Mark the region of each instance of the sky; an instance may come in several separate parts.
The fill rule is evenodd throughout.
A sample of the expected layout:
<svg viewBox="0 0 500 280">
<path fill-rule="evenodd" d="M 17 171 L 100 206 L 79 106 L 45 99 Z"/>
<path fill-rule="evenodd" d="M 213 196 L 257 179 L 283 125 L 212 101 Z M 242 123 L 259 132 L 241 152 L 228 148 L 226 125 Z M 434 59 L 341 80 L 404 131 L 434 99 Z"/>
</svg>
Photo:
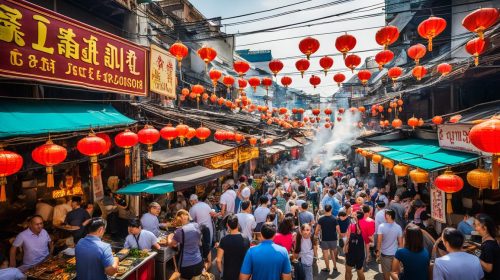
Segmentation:
<svg viewBox="0 0 500 280">
<path fill-rule="evenodd" d="M 302 2 L 302 3 L 281 9 L 233 19 L 223 20 L 221 24 L 226 24 L 264 17 L 290 11 L 301 10 L 294 13 L 250 23 L 223 27 L 222 31 L 230 34 L 234 34 L 305 21 L 347 12 L 347 14 L 311 22 L 311 24 L 332 21 L 336 22 L 313 26 L 270 32 L 263 32 L 250 35 L 236 36 L 236 49 L 266 50 L 270 49 L 274 58 L 281 59 L 285 66 L 281 73 L 297 72 L 294 62 L 300 58 L 286 59 L 281 58 L 303 55 L 298 48 L 299 41 L 308 36 L 312 36 L 320 41 L 320 49 L 314 55 L 328 55 L 333 57 L 334 61 L 333 71 L 329 72 L 326 78 L 323 73 L 316 73 L 321 79 L 321 83 L 315 90 L 309 83 L 310 74 L 305 74 L 304 79 L 301 78 L 299 73 L 289 75 L 293 78 L 292 87 L 299 89 L 311 94 L 320 93 L 322 97 L 332 96 L 338 89 L 332 75 L 340 71 L 346 75 L 347 79 L 352 75 L 350 71 L 346 71 L 342 56 L 335 48 L 335 39 L 345 31 L 358 29 L 360 30 L 347 32 L 357 38 L 357 44 L 353 51 L 361 57 L 363 62 L 366 57 L 375 55 L 377 51 L 356 53 L 359 51 L 377 48 L 383 49 L 375 41 L 375 34 L 378 29 L 385 24 L 383 13 L 384 0 L 305 0 L 189 0 L 207 18 L 221 17 L 226 18 L 259 11 L 264 11 L 286 5 Z M 308 70 L 321 70 L 319 58 L 311 58 L 311 66 Z M 335 3 L 335 5 L 303 11 L 302 9 L 315 7 L 326 3 Z M 300 36 L 300 38 L 268 42 L 266 41 L 296 36 Z M 352 19 L 364 15 L 373 15 L 378 13 L 382 14 L 360 19 Z M 313 35 L 319 33 L 333 33 L 322 35 Z M 263 41 L 266 43 L 252 44 Z"/>
</svg>

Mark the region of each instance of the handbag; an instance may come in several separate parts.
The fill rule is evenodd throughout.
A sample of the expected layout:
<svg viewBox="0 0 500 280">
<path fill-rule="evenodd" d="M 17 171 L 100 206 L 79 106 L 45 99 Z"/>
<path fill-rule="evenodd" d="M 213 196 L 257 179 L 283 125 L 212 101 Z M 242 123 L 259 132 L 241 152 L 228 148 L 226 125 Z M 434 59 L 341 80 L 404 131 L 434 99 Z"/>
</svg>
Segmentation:
<svg viewBox="0 0 500 280">
<path fill-rule="evenodd" d="M 294 272 L 294 280 L 305 280 L 305 274 L 304 270 L 303 265 L 300 259 L 296 260 L 298 261 L 293 261 L 292 264 Z"/>
</svg>

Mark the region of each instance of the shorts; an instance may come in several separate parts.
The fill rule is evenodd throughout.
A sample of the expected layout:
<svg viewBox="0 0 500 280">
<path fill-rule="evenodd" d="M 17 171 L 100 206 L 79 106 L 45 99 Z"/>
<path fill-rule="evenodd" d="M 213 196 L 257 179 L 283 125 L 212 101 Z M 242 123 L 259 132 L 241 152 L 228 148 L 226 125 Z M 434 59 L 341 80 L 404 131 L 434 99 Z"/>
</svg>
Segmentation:
<svg viewBox="0 0 500 280">
<path fill-rule="evenodd" d="M 394 258 L 394 256 L 383 255 L 382 254 L 380 259 L 381 261 L 382 272 L 385 273 L 390 273 L 392 270 L 392 262 Z"/>
<path fill-rule="evenodd" d="M 322 250 L 333 250 L 337 249 L 337 240 L 333 240 L 335 241 L 322 241 L 320 242 L 320 246 Z"/>
<path fill-rule="evenodd" d="M 204 262 L 202 261 L 199 263 L 194 265 L 183 267 L 181 267 L 179 271 L 183 279 L 190 279 L 201 274 L 203 272 L 204 266 Z"/>
<path fill-rule="evenodd" d="M 359 254 L 353 253 L 349 251 L 346 255 L 346 265 L 350 267 L 354 267 L 357 270 L 359 270 L 363 268 L 364 262 L 364 254 Z"/>
</svg>

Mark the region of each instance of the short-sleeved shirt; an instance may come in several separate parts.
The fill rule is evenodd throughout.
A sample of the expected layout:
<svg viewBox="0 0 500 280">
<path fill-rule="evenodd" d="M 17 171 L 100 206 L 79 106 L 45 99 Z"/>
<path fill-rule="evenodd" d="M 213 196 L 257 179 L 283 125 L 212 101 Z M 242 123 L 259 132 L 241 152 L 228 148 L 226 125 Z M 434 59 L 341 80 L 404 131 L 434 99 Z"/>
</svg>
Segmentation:
<svg viewBox="0 0 500 280">
<path fill-rule="evenodd" d="M 339 226 L 341 234 L 342 233 L 346 233 L 348 228 L 351 223 L 351 219 L 352 218 L 348 217 L 344 220 L 340 219 L 341 218 L 337 219 L 337 222 Z"/>
<path fill-rule="evenodd" d="M 4 269 L 0 269 L 0 279 L 5 280 L 23 280 L 27 278 L 18 268 L 6 268 Z"/>
<path fill-rule="evenodd" d="M 493 265 L 493 268 L 491 272 L 485 272 L 484 279 L 490 280 L 496 279 L 500 279 L 500 247 L 498 243 L 494 240 L 485 240 L 481 245 L 481 254 L 479 258 L 485 262 Z"/>
<path fill-rule="evenodd" d="M 224 254 L 223 279 L 228 280 L 239 279 L 240 270 L 246 253 L 250 246 L 250 242 L 248 238 L 245 237 L 240 234 L 230 234 L 222 238 L 220 242 L 219 248 L 223 250 Z"/>
<path fill-rule="evenodd" d="M 153 245 L 157 244 L 157 238 L 152 232 L 145 230 L 141 230 L 140 234 L 136 236 L 130 234 L 126 237 L 124 245 L 124 248 L 137 248 L 141 250 L 146 249 L 152 249 Z"/>
<path fill-rule="evenodd" d="M 436 259 L 433 269 L 433 280 L 478 280 L 483 278 L 484 274 L 480 263 L 479 258 L 471 254 L 464 252 L 453 252 L 446 255 L 442 257 Z"/>
<path fill-rule="evenodd" d="M 206 226 L 210 231 L 210 235 L 212 238 L 213 234 L 213 224 L 211 215 L 210 215 L 212 210 L 208 204 L 204 202 L 198 202 L 194 205 L 193 205 L 189 211 L 189 213 L 192 219 L 198 224 Z"/>
<path fill-rule="evenodd" d="M 64 223 L 73 226 L 77 226 L 81 227 L 79 229 L 72 232 L 73 236 L 79 238 L 84 237 L 85 233 L 85 228 L 82 224 L 87 220 L 91 218 L 88 212 L 84 209 L 80 207 L 69 212 L 67 215 Z"/>
<path fill-rule="evenodd" d="M 158 217 L 148 212 L 148 213 L 143 214 L 140 221 L 143 229 L 153 233 L 157 238 L 160 234 L 159 223 Z"/>
<path fill-rule="evenodd" d="M 338 200 L 334 197 L 328 196 L 330 195 L 325 195 L 321 203 L 322 208 L 324 209 L 324 206 L 328 204 L 332 206 L 332 215 L 336 217 L 338 214 L 341 207 L 341 206 Z"/>
<path fill-rule="evenodd" d="M 253 215 L 248 213 L 238 213 L 236 215 L 238 219 L 238 223 L 241 229 L 241 231 L 242 235 L 246 237 L 250 240 L 254 239 L 253 238 L 253 231 L 256 227 L 256 223 L 255 219 Z"/>
<path fill-rule="evenodd" d="M 77 280 L 107 280 L 107 277 L 105 273 L 105 268 L 113 265 L 114 261 L 110 244 L 101 241 L 98 237 L 89 234 L 78 242 L 75 249 L 76 264 Z"/>
<path fill-rule="evenodd" d="M 281 279 L 282 274 L 289 274 L 291 271 L 291 266 L 288 253 L 284 247 L 275 244 L 270 240 L 263 240 L 260 244 L 249 249 L 244 259 L 241 269 L 241 273 L 248 275 L 251 275 L 253 280 L 272 280 Z"/>
<path fill-rule="evenodd" d="M 329 216 L 322 216 L 318 221 L 319 226 L 320 224 L 321 230 L 321 240 L 324 241 L 334 241 L 338 240 L 337 231 L 336 232 L 336 227 L 338 224 L 337 219 L 331 215 Z"/>
<path fill-rule="evenodd" d="M 232 213 L 235 213 L 235 204 L 236 198 L 237 196 L 235 191 L 231 189 L 227 189 L 220 197 L 220 204 L 222 205 L 226 205 L 226 215 L 228 215 Z"/>
<path fill-rule="evenodd" d="M 365 218 L 361 219 L 358 221 L 360 227 L 362 236 L 365 243 L 365 244 L 369 244 L 370 242 L 370 237 L 374 235 L 375 231 L 375 221 L 371 219 L 369 220 L 368 220 Z"/>
<path fill-rule="evenodd" d="M 429 279 L 429 274 L 428 269 L 430 261 L 430 257 L 429 252 L 425 248 L 417 253 L 413 252 L 406 248 L 399 248 L 395 254 L 395 258 L 401 262 L 404 268 L 403 275 L 400 279 L 411 280 L 425 280 Z"/>
<path fill-rule="evenodd" d="M 385 209 L 382 209 L 377 212 L 375 216 L 375 229 L 377 232 L 379 227 L 382 223 L 386 223 L 385 214 Z"/>
<path fill-rule="evenodd" d="M 202 262 L 202 258 L 200 250 L 201 231 L 199 225 L 196 223 L 189 223 L 180 228 L 175 231 L 173 238 L 178 244 L 178 248 L 181 248 L 182 241 L 183 239 L 182 235 L 184 231 L 184 241 L 183 250 L 182 254 L 181 267 L 186 267 L 198 264 Z"/>
<path fill-rule="evenodd" d="M 381 253 L 382 254 L 390 256 L 394 256 L 398 248 L 398 238 L 402 237 L 402 229 L 397 223 L 393 222 L 391 223 L 384 223 L 380 225 L 378 229 L 377 234 L 382 234 Z"/>
<path fill-rule="evenodd" d="M 301 225 L 306 223 L 311 224 L 314 222 L 314 216 L 311 212 L 307 211 L 302 211 L 304 212 L 299 212 L 298 216 L 299 222 Z"/>
<path fill-rule="evenodd" d="M 405 212 L 406 211 L 403 205 L 398 202 L 394 202 L 394 201 L 389 205 L 388 209 L 394 210 L 396 215 L 395 218 L 395 222 L 401 226 L 401 228 L 405 228 L 405 223 L 406 223 L 404 218 Z"/>
<path fill-rule="evenodd" d="M 259 206 L 254 212 L 254 216 L 257 224 L 258 223 L 262 223 L 266 221 L 267 216 L 270 212 L 270 209 L 267 207 Z"/>
<path fill-rule="evenodd" d="M 49 256 L 49 244 L 52 240 L 45 229 L 42 229 L 38 235 L 34 234 L 29 228 L 18 234 L 13 243 L 13 247 L 22 247 L 24 252 L 22 269 L 29 268 L 43 261 L 45 258 Z"/>
<path fill-rule="evenodd" d="M 292 233 L 291 233 L 284 235 L 280 233 L 277 233 L 274 237 L 273 242 L 278 245 L 283 246 L 289 253 L 292 249 L 293 245 L 293 237 Z"/>
</svg>

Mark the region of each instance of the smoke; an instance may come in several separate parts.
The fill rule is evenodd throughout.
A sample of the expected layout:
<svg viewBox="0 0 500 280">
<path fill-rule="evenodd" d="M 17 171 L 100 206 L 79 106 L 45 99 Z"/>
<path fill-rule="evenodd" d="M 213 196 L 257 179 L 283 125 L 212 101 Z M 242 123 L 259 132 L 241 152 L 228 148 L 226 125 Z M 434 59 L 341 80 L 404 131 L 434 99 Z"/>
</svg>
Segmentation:
<svg viewBox="0 0 500 280">
<path fill-rule="evenodd" d="M 305 149 L 300 161 L 287 162 L 276 166 L 277 170 L 277 174 L 284 175 L 291 177 L 296 176 L 301 174 L 306 175 L 307 172 L 311 171 L 313 175 L 319 175 L 337 168 L 343 164 L 341 160 L 332 161 L 332 158 L 341 155 L 348 159 L 351 152 L 351 146 L 353 142 L 360 134 L 362 129 L 358 128 L 358 122 L 362 119 L 359 112 L 353 113 L 347 109 L 343 114 L 338 114 L 338 119 L 334 119 L 335 123 L 332 129 L 325 128 L 323 123 L 309 124 L 311 128 L 316 130 L 315 140 Z M 320 171 L 316 169 L 320 167 Z"/>
</svg>

